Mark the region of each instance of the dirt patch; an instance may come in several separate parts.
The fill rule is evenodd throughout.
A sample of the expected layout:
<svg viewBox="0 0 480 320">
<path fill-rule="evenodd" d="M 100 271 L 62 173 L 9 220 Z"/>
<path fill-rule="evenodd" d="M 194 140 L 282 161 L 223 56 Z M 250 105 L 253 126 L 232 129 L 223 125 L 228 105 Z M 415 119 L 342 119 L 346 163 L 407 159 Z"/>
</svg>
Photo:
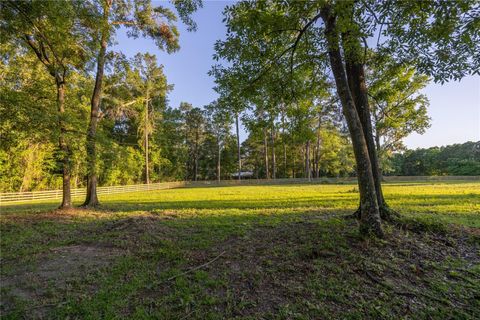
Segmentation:
<svg viewBox="0 0 480 320">
<path fill-rule="evenodd" d="M 39 317 L 41 318 L 46 308 L 41 307 L 45 301 L 59 300 L 61 293 L 68 289 L 71 282 L 85 277 L 101 268 L 109 265 L 113 259 L 123 254 L 123 251 L 117 248 L 105 246 L 72 245 L 54 248 L 47 252 L 39 255 L 35 260 L 35 262 L 27 267 L 18 267 L 14 274 L 9 276 L 3 276 L 0 280 L 2 291 L 4 292 L 0 306 L 2 313 L 8 313 L 10 309 L 14 306 L 16 301 L 21 300 L 30 304 L 35 300 L 38 305 L 32 306 L 35 310 L 34 318 Z M 91 287 L 92 292 L 95 291 L 95 287 Z"/>
</svg>

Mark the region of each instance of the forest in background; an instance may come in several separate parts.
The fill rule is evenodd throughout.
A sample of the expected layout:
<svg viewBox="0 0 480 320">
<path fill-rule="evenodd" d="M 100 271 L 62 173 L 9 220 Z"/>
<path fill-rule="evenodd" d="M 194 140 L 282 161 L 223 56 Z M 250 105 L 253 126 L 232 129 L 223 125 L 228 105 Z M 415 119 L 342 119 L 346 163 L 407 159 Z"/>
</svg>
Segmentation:
<svg viewBox="0 0 480 320">
<path fill-rule="evenodd" d="M 272 108 L 251 104 L 238 113 L 221 98 L 201 108 L 185 102 L 178 106 L 169 106 L 168 95 L 175 85 L 169 84 L 155 56 L 151 54 L 138 54 L 130 59 L 119 53 L 108 58 L 104 91 L 97 131 L 98 161 L 98 184 L 103 186 L 146 183 L 146 160 L 149 164 L 149 181 L 233 179 L 238 170 L 238 144 L 235 128 L 237 118 L 246 129 L 247 137 L 240 147 L 242 170 L 254 173 L 251 178 L 270 179 L 319 177 L 336 177 L 355 176 L 355 161 L 347 127 L 332 83 L 325 83 L 320 92 L 321 100 L 307 99 L 299 103 L 279 104 Z M 25 48 L 2 44 L 0 66 L 0 109 L 2 113 L 0 152 L 0 190 L 4 192 L 58 189 L 62 187 L 62 153 L 58 146 L 58 125 L 55 83 L 31 51 Z M 370 67 L 370 87 L 375 103 L 371 104 L 372 120 L 382 171 L 386 175 L 480 175 L 480 154 L 477 142 L 425 149 L 408 150 L 401 141 L 412 132 L 422 133 L 431 125 L 427 114 L 428 98 L 420 92 L 428 82 L 428 77 L 420 75 L 410 67 L 401 66 L 390 61 L 379 68 Z M 72 71 L 68 76 L 69 84 L 66 91 L 64 120 L 68 125 L 65 135 L 69 146 L 72 188 L 85 187 L 88 175 L 87 154 L 85 141 L 89 118 L 90 100 L 95 79 L 91 73 Z M 147 84 L 149 88 L 148 112 L 145 105 Z M 397 75 L 394 80 L 384 80 L 393 74 Z M 146 142 L 148 137 L 148 159 L 146 159 Z"/>
<path fill-rule="evenodd" d="M 187 102 L 177 106 L 169 106 L 168 95 L 175 85 L 169 83 L 155 55 L 147 53 L 129 57 L 118 51 L 105 53 L 102 99 L 99 103 L 95 136 L 96 179 L 101 186 L 181 180 L 232 179 L 240 171 L 252 172 L 252 178 L 262 179 L 355 176 L 355 160 L 348 129 L 332 79 L 324 76 L 312 79 L 308 71 L 299 70 L 291 92 L 287 92 L 275 76 L 269 76 L 242 98 L 232 98 L 246 82 L 236 70 L 220 65 L 213 66 L 210 75 L 215 77 L 220 98 L 205 106 L 194 106 Z M 31 34 L 31 21 L 3 24 L 3 30 L 13 30 L 12 37 L 0 46 L 0 133 L 0 188 L 1 192 L 42 190 L 62 188 L 63 168 L 68 167 L 72 188 L 86 187 L 90 171 L 88 135 L 91 122 L 91 107 L 96 88 L 95 57 L 93 48 L 78 48 L 79 45 L 95 45 L 95 39 L 88 39 L 87 35 L 100 36 L 103 29 L 78 29 L 84 34 L 62 41 L 39 34 L 35 40 Z M 422 91 L 431 79 L 410 65 L 396 62 L 391 56 L 369 50 L 365 68 L 368 78 L 372 127 L 382 172 L 386 175 L 480 175 L 480 158 L 477 142 L 437 148 L 407 150 L 401 141 L 412 132 L 423 133 L 431 124 L 427 114 L 428 100 Z M 178 33 L 174 24 L 160 26 L 159 49 L 177 51 Z M 52 68 L 62 69 L 63 111 L 58 111 L 58 77 L 52 77 Z M 55 10 L 57 5 L 34 2 L 29 17 Z M 194 8 L 186 9 L 177 3 L 178 13 L 193 30 L 196 24 L 187 17 Z M 43 32 L 62 31 L 61 21 L 52 20 L 43 26 Z M 71 10 L 65 17 L 85 24 L 90 20 Z M 56 53 L 54 49 L 65 55 L 61 63 L 48 62 Z M 242 124 L 248 137 L 240 144 L 238 128 Z M 218 42 L 216 46 L 216 58 L 227 56 Z M 69 56 L 77 50 L 82 54 L 78 61 Z M 10 8 L 10 12 L 21 12 L 21 6 Z M 155 16 L 151 9 L 145 6 L 144 11 Z M 69 4 L 69 10 L 76 9 L 75 4 Z M 52 41 L 46 48 L 43 41 Z"/>
<path fill-rule="evenodd" d="M 258 177 L 271 178 L 303 175 L 308 178 L 324 175 L 349 175 L 354 170 L 358 180 L 360 203 L 354 215 L 360 220 L 360 233 L 383 237 L 382 221 L 392 221 L 398 214 L 387 205 L 382 190 L 382 172 L 390 171 L 389 161 L 394 153 L 405 149 L 402 140 L 412 132 L 423 133 L 431 125 L 426 109 L 430 103 L 421 90 L 431 81 L 441 83 L 479 74 L 479 8 L 477 3 L 468 1 L 445 2 L 323 1 L 308 2 L 244 1 L 225 6 L 222 19 L 227 31 L 225 37 L 214 44 L 214 64 L 208 74 L 215 78 L 216 100 L 203 107 L 184 103 L 179 106 L 168 106 L 168 93 L 172 88 L 154 54 L 146 53 L 128 57 L 113 46 L 120 41 L 119 31 L 134 39 L 139 37 L 151 39 L 159 50 L 173 53 L 179 50 L 178 18 L 192 32 L 198 27 L 191 15 L 202 6 L 202 0 L 172 0 L 170 4 L 152 4 L 150 0 L 88 1 L 5 1 L 0 3 L 1 67 L 2 156 L 14 185 L 22 189 L 41 188 L 59 185 L 58 174 L 62 176 L 62 209 L 72 208 L 71 186 L 86 185 L 86 195 L 83 207 L 99 206 L 97 185 L 135 182 L 142 175 L 145 183 L 166 179 L 204 179 L 214 175 L 216 179 L 231 175 L 232 146 L 236 146 L 236 169 L 239 179 L 248 168 Z M 415 158 L 410 166 L 408 154 L 401 170 L 421 167 Z M 239 129 L 242 122 L 249 136 L 241 146 Z M 439 174 L 445 169 L 427 167 L 426 171 Z M 28 160 L 17 166 L 18 158 Z"/>
</svg>

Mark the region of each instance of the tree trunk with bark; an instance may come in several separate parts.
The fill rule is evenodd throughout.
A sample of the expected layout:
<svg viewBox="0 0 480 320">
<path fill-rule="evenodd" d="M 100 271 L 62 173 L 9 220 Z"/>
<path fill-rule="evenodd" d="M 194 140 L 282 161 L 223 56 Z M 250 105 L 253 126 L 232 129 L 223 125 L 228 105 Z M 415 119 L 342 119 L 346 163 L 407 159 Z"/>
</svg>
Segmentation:
<svg viewBox="0 0 480 320">
<path fill-rule="evenodd" d="M 195 136 L 194 155 L 194 181 L 197 181 L 198 169 L 198 152 L 199 140 L 199 136 L 198 127 L 195 132 Z"/>
<path fill-rule="evenodd" d="M 269 179 L 270 177 L 269 167 L 268 154 L 268 145 L 267 134 L 267 130 L 265 129 L 263 130 L 264 134 L 264 162 L 266 175 L 266 179 Z"/>
<path fill-rule="evenodd" d="M 381 183 L 382 179 L 376 145 L 374 140 L 371 115 L 368 98 L 368 91 L 366 83 L 364 65 L 358 56 L 347 56 L 345 57 L 346 61 L 346 72 L 350 89 L 362 126 L 363 131 L 367 145 L 375 186 L 377 198 L 377 202 L 379 207 L 381 218 L 385 220 L 392 220 L 394 213 L 388 206 L 385 201 Z M 357 209 L 357 217 L 360 216 Z"/>
<path fill-rule="evenodd" d="M 302 164 L 303 178 L 306 178 L 305 171 L 306 173 L 306 159 L 305 155 L 306 151 L 305 150 L 305 146 L 302 146 L 301 150 L 302 158 Z"/>
<path fill-rule="evenodd" d="M 218 138 L 217 141 L 218 150 L 217 161 L 217 181 L 220 182 L 221 180 L 221 144 Z"/>
<path fill-rule="evenodd" d="M 55 54 L 52 61 L 50 60 L 41 43 L 37 43 L 32 36 L 28 34 L 24 34 L 24 39 L 26 42 L 34 52 L 38 59 L 44 64 L 48 71 L 55 81 L 57 93 L 57 107 L 58 125 L 60 130 L 58 139 L 59 148 L 61 155 L 60 160 L 62 164 L 62 202 L 59 208 L 62 209 L 72 207 L 70 186 L 71 174 L 70 162 L 71 152 L 65 137 L 67 132 L 64 116 L 65 114 L 65 81 L 66 67 L 62 64 L 62 60 L 58 61 Z"/>
<path fill-rule="evenodd" d="M 97 66 L 95 84 L 91 100 L 91 107 L 90 120 L 87 135 L 86 149 L 87 153 L 87 160 L 88 176 L 86 197 L 83 206 L 94 207 L 99 204 L 97 193 L 97 179 L 96 156 L 96 134 L 99 117 L 99 109 L 102 95 L 104 71 L 109 34 L 108 18 L 110 9 L 111 1 L 108 1 L 104 8 L 103 23 L 105 24 L 102 31 L 101 36 L 100 49 L 97 58 Z"/>
<path fill-rule="evenodd" d="M 272 179 L 276 179 L 276 165 L 275 146 L 275 132 L 273 124 L 272 123 L 271 136 L 271 140 L 272 146 L 271 144 L 272 156 Z"/>
<path fill-rule="evenodd" d="M 283 178 L 287 178 L 288 177 L 287 172 L 287 147 L 285 139 L 285 113 L 283 106 L 282 108 L 282 114 L 281 118 L 282 126 L 282 134 L 283 154 L 283 163 L 284 167 L 283 174 Z M 283 104 L 281 105 L 284 106 Z"/>
<path fill-rule="evenodd" d="M 56 82 L 57 88 L 57 97 L 58 119 L 60 131 L 59 138 L 59 148 L 61 153 L 62 171 L 62 202 L 59 208 L 62 209 L 67 209 L 72 207 L 71 194 L 71 189 L 70 182 L 71 178 L 70 167 L 70 150 L 66 141 L 65 136 L 67 131 L 63 117 L 64 117 L 65 109 L 64 102 L 65 104 L 65 85 L 64 81 L 57 76 Z"/>
<path fill-rule="evenodd" d="M 320 133 L 321 127 L 321 119 L 322 117 L 321 112 L 319 112 L 318 117 L 318 125 L 316 141 L 315 156 L 315 178 L 319 178 L 320 176 L 320 165 L 319 167 L 320 161 L 320 151 L 321 137 Z"/>
<path fill-rule="evenodd" d="M 294 150 L 292 160 L 293 163 L 292 168 L 292 175 L 295 180 L 296 177 L 296 173 L 295 169 L 296 163 L 296 151 L 294 147 Z"/>
<path fill-rule="evenodd" d="M 306 144 L 305 145 L 305 175 L 309 182 L 310 180 L 311 182 L 311 178 L 310 159 L 310 140 L 307 140 Z"/>
<path fill-rule="evenodd" d="M 150 183 L 149 170 L 149 136 L 148 132 L 149 114 L 149 88 L 147 83 L 146 95 L 145 116 L 145 122 L 144 126 L 145 136 L 145 183 L 148 184 Z"/>
<path fill-rule="evenodd" d="M 351 94 L 347 79 L 339 44 L 339 34 L 336 24 L 336 19 L 332 14 L 331 8 L 327 5 L 322 10 L 322 18 L 325 24 L 325 34 L 327 41 L 328 53 L 331 67 L 335 80 L 338 95 L 341 101 L 343 112 L 347 122 L 353 146 L 356 162 L 357 173 L 360 195 L 360 206 L 361 210 L 360 223 L 360 232 L 363 234 L 373 234 L 379 237 L 383 237 L 383 233 L 377 199 L 375 184 L 366 140 L 364 134 L 361 121 L 356 109 L 354 100 Z"/>
<path fill-rule="evenodd" d="M 237 144 L 237 148 L 238 166 L 238 180 L 241 180 L 242 163 L 241 162 L 241 149 L 240 145 L 239 128 L 239 116 L 238 111 L 235 115 L 236 132 Z"/>
</svg>

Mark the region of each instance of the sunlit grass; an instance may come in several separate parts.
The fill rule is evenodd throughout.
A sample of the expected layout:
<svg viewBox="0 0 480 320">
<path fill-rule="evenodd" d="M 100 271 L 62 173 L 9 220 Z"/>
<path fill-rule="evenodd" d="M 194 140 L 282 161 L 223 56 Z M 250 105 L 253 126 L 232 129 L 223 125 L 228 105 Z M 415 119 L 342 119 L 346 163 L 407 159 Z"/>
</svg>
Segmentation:
<svg viewBox="0 0 480 320">
<path fill-rule="evenodd" d="M 2 206 L 0 215 L 1 259 L 0 279 L 2 299 L 0 313 L 5 319 L 45 318 L 214 319 L 236 318 L 255 319 L 399 318 L 407 311 L 410 318 L 474 318 L 480 315 L 480 304 L 471 298 L 479 295 L 480 269 L 476 268 L 478 239 L 473 236 L 480 226 L 480 183 L 465 182 L 431 183 L 384 183 L 385 195 L 391 207 L 401 213 L 413 227 L 412 217 L 426 223 L 426 232 L 404 231 L 392 225 L 384 225 L 388 239 L 376 241 L 360 238 L 356 221 L 342 218 L 358 206 L 358 187 L 354 184 L 322 184 L 183 188 L 102 196 L 100 210 L 78 209 L 66 211 L 51 211 L 59 204 L 55 201 Z M 434 233 L 452 224 L 469 227 L 468 234 L 451 236 Z M 220 257 L 205 267 L 183 274 L 187 270 L 204 265 L 216 257 Z M 397 291 L 409 292 L 407 296 L 399 295 Z M 366 273 L 381 280 L 374 282 Z M 417 303 L 411 306 L 412 296 Z"/>
<path fill-rule="evenodd" d="M 314 184 L 310 185 L 237 186 L 184 188 L 101 196 L 102 209 L 118 212 L 129 212 L 174 210 L 179 215 L 220 215 L 270 213 L 286 213 L 312 211 L 318 211 L 346 213 L 355 209 L 358 204 L 358 187 L 354 184 L 331 185 L 327 184 Z M 438 182 L 430 183 L 416 182 L 412 183 L 384 183 L 385 197 L 392 208 L 403 214 L 420 218 L 425 217 L 434 217 L 445 222 L 464 224 L 470 226 L 480 227 L 480 183 L 464 182 Z M 2 213 L 25 213 L 55 209 L 57 201 L 41 201 L 43 202 L 5 205 L 1 209 Z"/>
</svg>

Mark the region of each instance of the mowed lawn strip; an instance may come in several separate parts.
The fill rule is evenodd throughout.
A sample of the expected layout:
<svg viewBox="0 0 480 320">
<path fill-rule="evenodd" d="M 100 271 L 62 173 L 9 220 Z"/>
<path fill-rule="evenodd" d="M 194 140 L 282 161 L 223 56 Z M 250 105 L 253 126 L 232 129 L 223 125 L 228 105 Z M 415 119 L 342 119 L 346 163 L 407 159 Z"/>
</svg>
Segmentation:
<svg viewBox="0 0 480 320">
<path fill-rule="evenodd" d="M 75 209 L 67 212 L 53 211 L 56 202 L 2 206 L 1 211 L 1 316 L 6 319 L 33 318 L 164 318 L 171 319 L 186 318 L 209 319 L 239 318 L 250 319 L 389 318 L 478 318 L 480 314 L 480 182 L 428 183 L 385 183 L 385 192 L 389 205 L 403 214 L 402 223 L 386 226 L 387 238 L 383 240 L 360 239 L 358 235 L 356 221 L 343 218 L 358 206 L 358 191 L 356 185 L 287 185 L 186 188 L 104 196 L 100 210 Z"/>
</svg>

